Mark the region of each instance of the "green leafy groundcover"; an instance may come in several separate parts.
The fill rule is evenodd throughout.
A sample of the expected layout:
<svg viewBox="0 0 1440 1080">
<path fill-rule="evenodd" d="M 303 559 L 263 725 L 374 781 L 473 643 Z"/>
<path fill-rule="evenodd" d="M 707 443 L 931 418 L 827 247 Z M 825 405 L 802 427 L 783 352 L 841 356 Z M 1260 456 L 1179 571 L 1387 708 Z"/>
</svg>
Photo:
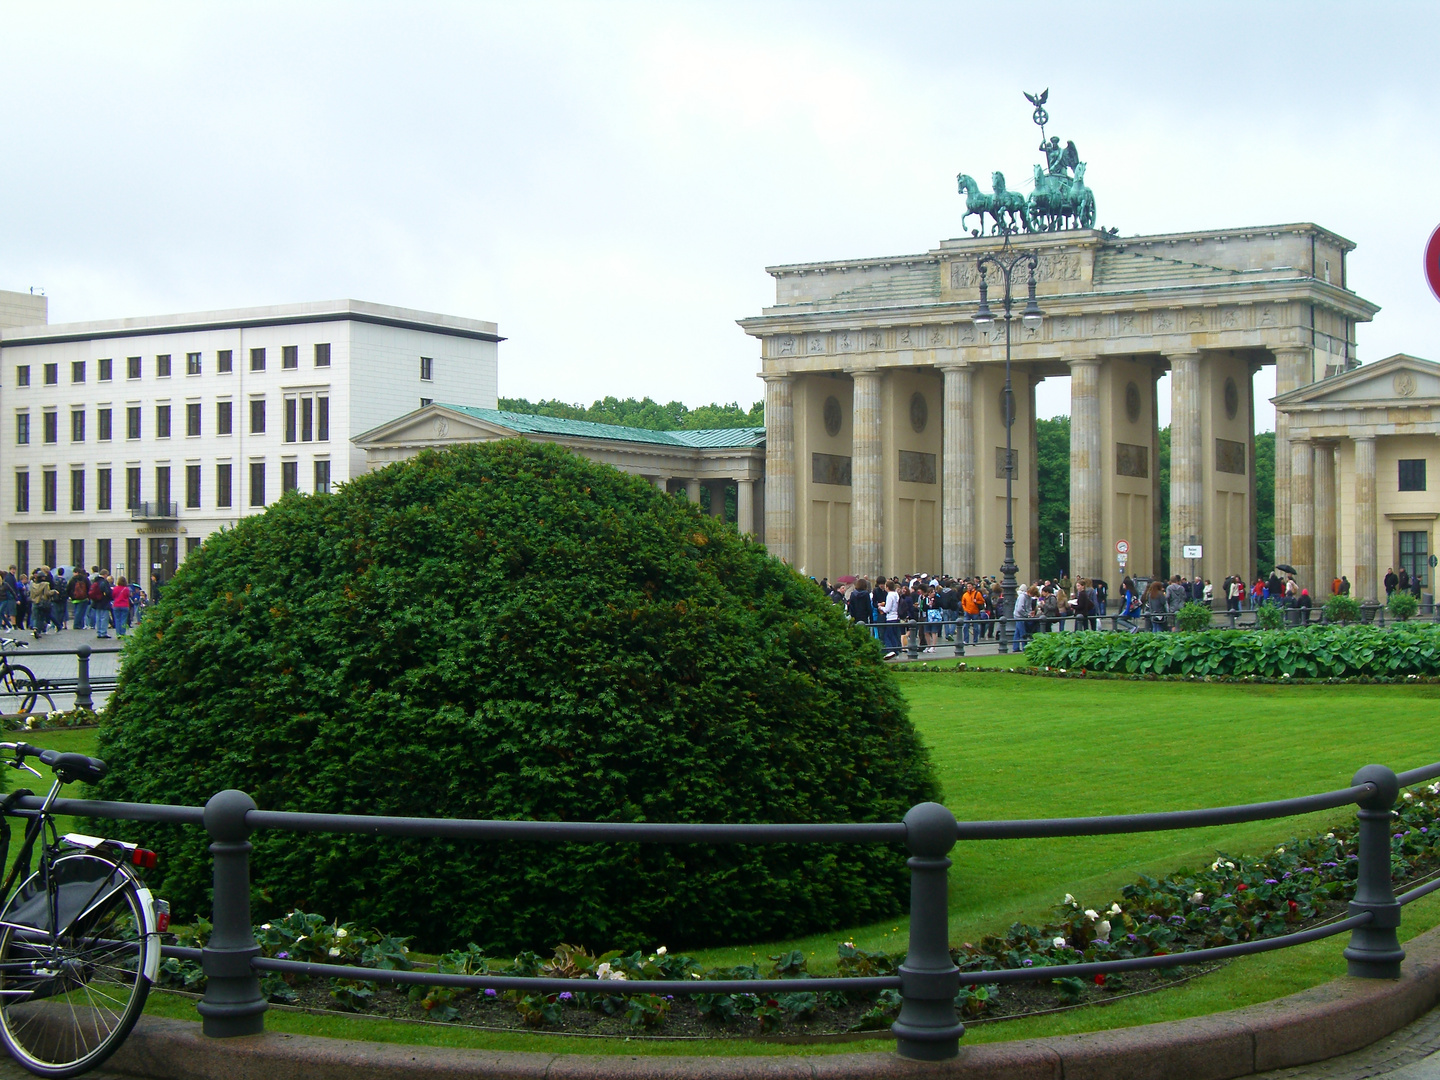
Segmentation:
<svg viewBox="0 0 1440 1080">
<path fill-rule="evenodd" d="M 1131 989 L 1140 975 L 1104 975 L 1006 987 L 984 981 L 987 972 L 1028 967 L 1050 967 L 1185 952 L 1287 934 L 1343 914 L 1356 880 L 1358 851 L 1353 824 L 1316 836 L 1294 839 L 1256 856 L 1218 854 L 1212 863 L 1195 870 L 1182 869 L 1161 880 L 1143 875 L 1110 903 L 1088 908 L 1068 892 L 1056 903 L 1054 919 L 1041 926 L 1014 923 L 1007 931 L 950 947 L 962 975 L 956 1006 L 966 1018 L 1018 1015 L 1056 1004 L 1081 1003 Z M 440 955 L 434 970 L 469 975 L 498 974 L 576 979 L 574 993 L 464 992 L 424 986 L 408 989 L 413 1014 L 444 1021 L 496 1024 L 496 1011 L 512 1010 L 526 1027 L 574 1026 L 575 1009 L 622 1017 L 635 1029 L 661 1028 L 686 999 L 667 995 L 608 995 L 585 991 L 585 980 L 746 980 L 809 976 L 804 952 L 773 954 L 768 973 L 755 965 L 707 969 L 691 957 L 661 948 L 597 954 L 563 943 L 547 958 L 529 950 L 505 962 L 472 945 Z M 831 991 L 821 993 L 697 995 L 693 1000 L 700 1020 L 757 1027 L 761 1034 L 810 1018 L 862 1030 L 889 1025 L 901 1003 L 894 991 L 860 995 Z M 297 911 L 253 928 L 264 956 L 385 969 L 413 969 L 406 938 Z M 1390 858 L 1394 880 L 1407 883 L 1440 870 L 1440 782 L 1405 791 L 1394 809 Z M 363 1012 L 388 1005 L 376 983 L 266 973 L 261 989 L 271 1001 Z M 845 941 L 836 947 L 838 976 L 892 975 L 905 956 L 864 951 Z M 205 978 L 198 964 L 171 958 L 162 965 L 160 985 L 199 993 Z M 178 934 L 183 945 L 203 947 L 211 927 L 203 922 Z"/>
<path fill-rule="evenodd" d="M 392 815 L 620 822 L 854 822 L 899 820 L 910 806 L 939 794 L 929 761 L 879 649 L 811 584 L 728 526 L 635 478 L 556 448 L 515 440 L 427 454 L 354 480 L 334 495 L 288 496 L 193 552 L 127 644 L 126 662 L 99 734 L 99 752 L 112 766 L 96 795 L 109 799 L 198 804 L 225 787 L 243 788 L 264 809 Z M 509 951 L 561 940 L 604 941 L 625 949 L 656 940 L 695 945 L 774 939 L 889 917 L 909 895 L 903 850 L 876 845 L 732 846 L 426 841 L 264 831 L 251 838 L 258 915 L 304 908 L 387 928 L 435 951 L 466 942 Z M 180 917 L 209 912 L 210 861 L 200 829 L 155 830 L 164 890 Z"/>
<path fill-rule="evenodd" d="M 1440 675 L 1440 625 L 1422 624 L 1385 629 L 1366 626 L 1329 626 L 1271 631 L 1219 630 L 1185 633 L 1054 633 L 1038 635 L 1025 647 L 1025 664 L 1032 666 L 1134 674 L 1242 676 L 1309 678 Z"/>
</svg>

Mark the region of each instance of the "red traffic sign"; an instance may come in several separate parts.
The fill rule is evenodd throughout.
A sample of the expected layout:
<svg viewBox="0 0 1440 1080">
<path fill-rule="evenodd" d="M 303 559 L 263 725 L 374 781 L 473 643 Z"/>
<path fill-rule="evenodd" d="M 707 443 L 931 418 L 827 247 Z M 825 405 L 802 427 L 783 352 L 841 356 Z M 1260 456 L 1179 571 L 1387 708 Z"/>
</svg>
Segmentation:
<svg viewBox="0 0 1440 1080">
<path fill-rule="evenodd" d="M 1428 240 L 1425 251 L 1425 276 L 1433 294 L 1440 300 L 1440 227 L 1437 227 Z"/>
<path fill-rule="evenodd" d="M 1128 540 L 1121 539 L 1116 542 L 1115 547 L 1117 554 L 1128 554 L 1129 548 Z"/>
</svg>

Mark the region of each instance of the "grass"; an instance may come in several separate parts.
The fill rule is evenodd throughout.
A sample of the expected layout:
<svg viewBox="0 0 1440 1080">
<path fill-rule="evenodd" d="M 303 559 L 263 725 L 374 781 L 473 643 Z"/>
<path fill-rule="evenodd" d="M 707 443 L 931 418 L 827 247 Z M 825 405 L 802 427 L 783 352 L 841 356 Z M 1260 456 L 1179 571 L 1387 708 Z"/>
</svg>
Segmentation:
<svg viewBox="0 0 1440 1080">
<path fill-rule="evenodd" d="M 1009 674 L 901 674 L 913 719 L 931 750 L 948 805 L 960 819 L 1052 817 L 1191 808 L 1266 800 L 1342 787 L 1358 767 L 1374 761 L 1401 770 L 1440 759 L 1433 717 L 1440 700 L 1440 686 L 1268 686 L 1037 679 Z M 1063 893 L 1072 892 L 1087 906 L 1106 904 L 1139 873 L 1160 875 L 1213 860 L 1215 851 L 1257 851 L 1301 833 L 1319 832 L 1348 815 L 1339 811 L 1305 817 L 1181 832 L 1044 841 L 972 842 L 952 851 L 950 933 L 961 942 L 1019 921 L 1044 922 Z M 1343 972 L 1344 936 L 1242 961 L 1173 989 L 1095 1009 L 972 1027 L 968 1041 L 1020 1038 L 1167 1020 L 1255 1003 L 1327 981 Z M 484 1048 L 589 1053 L 818 1053 L 863 1049 L 883 1042 L 802 1047 L 721 1040 L 677 1043 L 613 1042 L 542 1035 L 488 1034 L 367 1019 L 316 1017 L 276 1012 L 266 1019 L 273 1030 Z M 909 925 L 900 919 L 791 941 L 695 952 L 709 966 L 751 962 L 783 949 L 801 948 L 818 974 L 833 971 L 835 942 L 850 938 L 863 947 L 903 951 Z M 1439 896 L 1405 909 L 1404 937 L 1440 923 Z M 82 752 L 93 745 L 93 732 L 46 732 L 32 741 Z M 158 994 L 153 1009 L 194 1018 L 191 1004 Z M 1011 667 L 1011 657 L 985 659 Z"/>
</svg>

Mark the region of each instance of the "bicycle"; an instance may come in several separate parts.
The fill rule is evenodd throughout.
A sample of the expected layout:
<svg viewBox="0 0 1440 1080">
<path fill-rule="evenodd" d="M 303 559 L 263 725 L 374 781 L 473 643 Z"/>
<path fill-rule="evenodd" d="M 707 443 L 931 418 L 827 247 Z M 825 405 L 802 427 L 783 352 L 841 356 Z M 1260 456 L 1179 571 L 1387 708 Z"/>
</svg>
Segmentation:
<svg viewBox="0 0 1440 1080">
<path fill-rule="evenodd" d="M 56 711 L 48 680 L 38 679 L 30 668 L 20 664 L 13 663 L 7 650 L 11 648 L 28 648 L 30 643 L 16 639 L 0 637 L 0 699 L 8 703 L 12 697 L 17 707 L 10 711 L 21 714 L 26 714 L 36 711 L 35 707 L 42 699 L 48 707 L 45 711 L 50 712 Z"/>
<path fill-rule="evenodd" d="M 161 962 L 161 934 L 169 929 L 169 905 L 153 897 L 136 871 L 156 866 L 156 854 L 131 843 L 73 833 L 60 835 L 51 809 L 63 785 L 76 781 L 96 782 L 108 772 L 104 761 L 79 754 L 43 749 L 22 743 L 0 743 L 0 752 L 15 752 L 4 764 L 42 776 L 25 761 L 32 756 L 51 768 L 55 778 L 39 810 L 18 809 L 18 797 L 32 793 L 18 790 L 0 803 L 0 866 L 9 855 L 9 817 L 27 818 L 23 843 L 0 894 L 8 897 L 0 911 L 0 1040 L 20 1065 L 42 1077 L 74 1077 L 100 1064 L 125 1040 L 139 1017 Z M 37 843 L 41 843 L 35 870 L 30 869 Z"/>
</svg>

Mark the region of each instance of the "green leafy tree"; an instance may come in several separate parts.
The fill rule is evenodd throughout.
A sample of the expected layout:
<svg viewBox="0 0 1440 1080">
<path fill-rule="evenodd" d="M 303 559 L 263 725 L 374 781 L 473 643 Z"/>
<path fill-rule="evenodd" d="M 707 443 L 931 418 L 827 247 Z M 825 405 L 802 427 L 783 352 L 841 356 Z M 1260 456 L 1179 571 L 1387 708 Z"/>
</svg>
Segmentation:
<svg viewBox="0 0 1440 1080">
<path fill-rule="evenodd" d="M 763 402 L 756 402 L 747 411 L 737 403 L 703 405 L 692 410 L 677 400 L 661 404 L 648 397 L 620 399 L 609 396 L 587 406 L 554 400 L 531 401 L 524 398 L 499 398 L 498 407 L 506 411 L 656 430 L 683 430 L 764 427 Z"/>
<path fill-rule="evenodd" d="M 1069 417 L 1063 415 L 1048 419 L 1037 419 L 1037 459 L 1039 494 L 1039 577 L 1058 578 L 1069 572 L 1069 546 L 1070 452 L 1071 426 Z"/>
<path fill-rule="evenodd" d="M 914 802 L 939 797 L 929 760 L 878 646 L 808 581 L 693 505 L 553 445 L 513 440 L 428 453 L 353 480 L 333 495 L 286 495 L 264 513 L 211 536 L 185 562 L 132 638 L 98 741 L 111 770 L 96 793 L 106 799 L 198 804 L 225 787 L 248 791 L 262 809 L 483 819 L 626 822 L 898 821 Z M 264 830 L 254 835 L 253 879 L 261 918 L 299 908 L 379 927 L 437 951 L 458 942 L 506 951 L 576 940 L 619 949 L 782 939 L 893 916 L 909 894 L 904 850 L 881 846 L 738 846 L 391 839 Z M 202 830 L 156 827 L 144 839 L 162 852 L 160 888 L 185 918 L 208 909 L 211 867 Z"/>
<path fill-rule="evenodd" d="M 1257 433 L 1254 445 L 1256 481 L 1255 502 L 1257 566 L 1262 573 L 1274 565 L 1275 508 L 1275 435 L 1273 431 Z"/>
<path fill-rule="evenodd" d="M 1167 426 L 1158 431 L 1158 460 L 1157 464 L 1159 483 L 1160 538 L 1156 561 L 1161 581 L 1167 580 L 1171 576 L 1170 559 L 1170 478 L 1171 456 L 1171 427 Z"/>
</svg>

